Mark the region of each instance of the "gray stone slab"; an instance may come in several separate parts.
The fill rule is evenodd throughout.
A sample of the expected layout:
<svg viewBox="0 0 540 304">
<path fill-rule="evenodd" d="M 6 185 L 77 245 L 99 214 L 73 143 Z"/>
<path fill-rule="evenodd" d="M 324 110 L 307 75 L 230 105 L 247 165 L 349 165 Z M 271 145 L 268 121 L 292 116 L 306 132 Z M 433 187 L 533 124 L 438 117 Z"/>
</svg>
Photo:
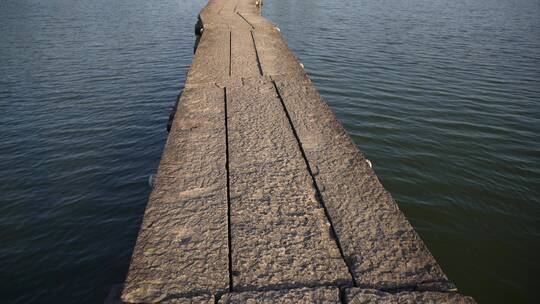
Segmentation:
<svg viewBox="0 0 540 304">
<path fill-rule="evenodd" d="M 228 1 L 210 1 L 206 7 L 201 11 L 200 16 L 202 22 L 205 29 L 231 29 L 235 28 L 248 30 L 253 28 L 250 23 L 239 15 L 239 5 L 249 12 L 254 12 L 258 10 L 255 5 L 249 1 L 230 0 Z"/>
<path fill-rule="evenodd" d="M 187 77 L 185 87 L 207 84 L 223 83 L 229 78 L 230 58 L 230 33 L 229 29 L 207 29 L 205 28 L 200 40 L 190 68 Z"/>
<path fill-rule="evenodd" d="M 274 78 L 300 140 L 322 196 L 324 202 L 358 286 L 385 289 L 409 287 L 444 290 L 456 288 L 449 281 L 427 248 L 407 220 L 389 194 L 383 187 L 375 174 L 341 125 L 336 119 L 311 82 L 289 76 Z"/>
<path fill-rule="evenodd" d="M 412 292 L 388 293 L 375 290 L 370 290 L 355 288 L 346 290 L 346 300 L 348 304 L 399 304 L 403 303 L 414 304 L 441 304 L 445 303 L 450 304 L 472 304 L 476 303 L 471 297 L 463 296 L 459 294 L 451 292 Z"/>
<path fill-rule="evenodd" d="M 223 10 L 223 6 L 230 1 L 210 0 L 200 13 L 199 16 L 203 26 L 207 30 L 211 29 L 218 30 L 228 30 L 230 27 L 228 21 L 223 19 L 221 14 Z"/>
<path fill-rule="evenodd" d="M 264 304 L 272 304 L 276 303 L 289 304 L 309 304 L 313 303 L 326 304 L 340 304 L 339 290 L 337 288 L 323 287 L 318 288 L 311 288 L 293 289 L 272 291 L 260 292 L 246 292 L 227 294 L 220 299 L 218 303 L 223 304 L 259 303 Z"/>
<path fill-rule="evenodd" d="M 226 1 L 221 1 L 219 13 L 219 15 L 223 15 L 229 13 L 235 13 L 236 11 L 236 9 L 240 2 L 249 2 L 250 0 L 230 0 Z"/>
<path fill-rule="evenodd" d="M 279 31 L 274 28 L 268 29 L 259 29 L 254 32 L 254 38 L 262 68 L 263 74 L 267 76 L 292 74 L 296 77 L 306 77 L 305 73 L 298 60 L 295 55 L 291 52 Z"/>
<path fill-rule="evenodd" d="M 203 23 L 208 24 L 209 24 L 216 21 L 216 15 L 218 15 L 220 10 L 222 9 L 222 5 L 226 2 L 225 1 L 217 0 L 209 0 L 205 7 L 203 8 L 199 14 L 199 17 Z"/>
<path fill-rule="evenodd" d="M 256 52 L 253 41 L 251 30 L 243 30 L 235 29 L 231 31 L 231 45 L 232 49 L 231 56 L 231 77 L 242 77 L 246 78 L 257 77 L 261 75 Z"/>
<path fill-rule="evenodd" d="M 247 14 L 255 14 L 262 17 L 261 14 L 261 7 L 255 4 L 259 1 L 261 0 L 247 0 L 249 1 L 243 0 L 238 0 L 235 9 L 236 12 Z"/>
<path fill-rule="evenodd" d="M 312 180 L 272 83 L 263 79 L 242 80 L 227 89 L 230 194 L 231 216 L 233 288 L 236 291 L 331 284 L 344 285 L 350 284 L 350 276 L 334 240 L 331 236 L 329 223 L 316 197 Z"/>
<path fill-rule="evenodd" d="M 183 93 L 171 132 L 169 136 L 158 172 L 154 189 L 150 197 L 138 237 L 122 296 L 123 301 L 130 303 L 150 303 L 157 302 L 173 295 L 177 297 L 188 297 L 225 291 L 229 288 L 227 204 L 226 167 L 226 149 L 224 121 L 224 90 L 213 86 L 187 89 Z"/>
</svg>

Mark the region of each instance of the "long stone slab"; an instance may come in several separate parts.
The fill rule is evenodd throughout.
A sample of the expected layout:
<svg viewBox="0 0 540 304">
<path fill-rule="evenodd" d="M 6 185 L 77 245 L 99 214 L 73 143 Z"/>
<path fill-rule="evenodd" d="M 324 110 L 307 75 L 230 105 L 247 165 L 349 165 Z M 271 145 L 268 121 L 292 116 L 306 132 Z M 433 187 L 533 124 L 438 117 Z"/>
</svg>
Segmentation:
<svg viewBox="0 0 540 304">
<path fill-rule="evenodd" d="M 291 75 L 295 77 L 307 77 L 297 58 L 288 47 L 285 41 L 278 30 L 274 28 L 267 28 L 254 31 L 254 38 L 261 64 L 263 73 L 266 76 L 283 75 Z"/>
<path fill-rule="evenodd" d="M 223 9 L 224 4 L 229 1 L 214 0 L 210 0 L 206 6 L 202 10 L 199 15 L 199 19 L 202 24 L 201 24 L 204 28 L 204 30 L 215 29 L 227 30 L 230 29 L 229 22 L 223 18 L 220 14 Z"/>
<path fill-rule="evenodd" d="M 276 85 L 285 104 L 304 151 L 326 207 L 339 239 L 346 259 L 353 273 L 358 286 L 382 289 L 417 288 L 447 290 L 455 288 L 449 281 L 427 248 L 407 220 L 389 194 L 383 187 L 377 177 L 355 145 L 310 81 L 302 77 L 295 78 L 290 75 L 274 77 Z"/>
<path fill-rule="evenodd" d="M 246 292 L 226 294 L 220 299 L 218 303 L 223 304 L 240 304 L 249 303 L 272 304 L 276 303 L 287 304 L 310 304 L 314 303 L 325 304 L 340 304 L 339 288 L 321 287 L 318 288 L 287 289 L 282 290 L 259 292 Z"/>
<path fill-rule="evenodd" d="M 346 290 L 346 304 L 399 304 L 403 303 L 434 304 L 472 304 L 476 303 L 471 297 L 463 296 L 459 294 L 451 292 L 402 292 L 393 294 L 379 291 L 377 290 L 370 290 L 355 288 Z"/>
<path fill-rule="evenodd" d="M 227 81 L 230 73 L 230 33 L 229 29 L 220 29 L 205 29 L 201 37 L 190 68 L 187 77 L 185 87 L 204 84 L 219 84 Z"/>
<path fill-rule="evenodd" d="M 330 226 L 323 209 L 317 199 L 313 183 L 279 99 L 272 83 L 264 79 L 242 80 L 227 88 L 227 123 L 228 127 L 232 254 L 233 291 L 286 288 L 321 285 L 350 285 L 350 276 L 330 231 Z"/>
<path fill-rule="evenodd" d="M 205 294 L 214 294 L 227 291 L 229 286 L 228 249 L 226 154 L 224 100 L 224 90 L 215 86 L 206 86 L 197 88 L 186 88 L 183 92 L 170 135 L 167 141 L 158 172 L 154 188 L 150 197 L 135 247 L 128 275 L 122 295 L 123 301 L 131 303 L 153 303 L 172 297 L 190 297 Z"/>
<path fill-rule="evenodd" d="M 231 77 L 235 78 L 248 78 L 257 77 L 261 75 L 256 51 L 251 30 L 235 29 L 231 31 Z"/>
</svg>

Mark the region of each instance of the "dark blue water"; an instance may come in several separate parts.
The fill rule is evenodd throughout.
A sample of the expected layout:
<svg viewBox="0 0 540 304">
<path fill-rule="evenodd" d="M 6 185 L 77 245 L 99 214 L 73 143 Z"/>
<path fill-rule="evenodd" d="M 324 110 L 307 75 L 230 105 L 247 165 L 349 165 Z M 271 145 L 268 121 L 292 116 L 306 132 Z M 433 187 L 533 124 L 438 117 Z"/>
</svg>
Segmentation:
<svg viewBox="0 0 540 304">
<path fill-rule="evenodd" d="M 540 0 L 426 1 L 422 0 L 314 1 L 266 0 L 264 12 L 279 27 L 340 120 L 373 164 L 374 168 L 460 291 L 473 296 L 481 303 L 532 303 L 540 269 L 540 160 Z M 193 26 L 205 0 L 161 1 L 93 0 L 1 0 L 0 5 L 0 255 L 0 298 L 7 303 L 101 303 L 112 285 L 123 281 L 148 195 L 147 176 L 156 170 L 166 135 L 167 114 L 184 82 L 193 51 Z"/>
</svg>

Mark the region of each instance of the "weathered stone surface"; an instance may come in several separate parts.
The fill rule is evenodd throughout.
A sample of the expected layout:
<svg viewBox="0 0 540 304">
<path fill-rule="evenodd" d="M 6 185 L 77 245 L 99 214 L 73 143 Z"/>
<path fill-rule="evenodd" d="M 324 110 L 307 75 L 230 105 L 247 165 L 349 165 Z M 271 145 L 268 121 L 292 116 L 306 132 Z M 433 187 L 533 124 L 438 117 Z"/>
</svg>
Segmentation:
<svg viewBox="0 0 540 304">
<path fill-rule="evenodd" d="M 236 29 L 249 30 L 258 26 L 262 26 L 272 24 L 261 16 L 259 9 L 255 4 L 255 1 L 234 0 L 224 1 L 219 1 L 212 0 L 208 4 L 200 13 L 200 17 L 206 29 Z M 249 15 L 250 20 L 244 16 Z M 255 18 L 256 15 L 259 19 Z"/>
<path fill-rule="evenodd" d="M 232 251 L 233 290 L 251 290 L 286 287 L 311 286 L 325 284 L 345 285 L 350 283 L 350 276 L 334 240 L 331 237 L 329 224 L 319 202 L 305 163 L 272 83 L 263 79 L 252 79 L 239 82 L 227 89 L 227 105 L 228 129 Z"/>
<path fill-rule="evenodd" d="M 263 29 L 254 31 L 254 38 L 262 68 L 263 74 L 268 76 L 289 74 L 295 77 L 307 77 L 295 55 L 291 52 L 279 31 L 273 28 L 269 29 Z"/>
<path fill-rule="evenodd" d="M 159 304 L 214 304 L 215 300 L 214 296 L 206 295 L 200 295 L 202 296 L 197 296 L 189 298 L 173 298 L 169 299 L 159 302 Z"/>
<path fill-rule="evenodd" d="M 224 117 L 224 90 L 213 86 L 194 89 L 186 89 L 182 96 L 177 114 L 163 154 L 156 180 L 156 185 L 150 197 L 134 251 L 129 272 L 122 295 L 123 301 L 131 303 L 151 303 L 160 301 L 172 295 L 179 297 L 189 297 L 201 294 L 210 294 L 228 290 L 228 248 L 226 164 Z"/>
<path fill-rule="evenodd" d="M 223 6 L 230 1 L 211 0 L 200 13 L 199 17 L 205 30 L 210 30 L 210 29 L 226 31 L 226 30 L 230 30 L 230 21 L 225 19 L 221 14 L 223 10 Z"/>
<path fill-rule="evenodd" d="M 254 45 L 251 30 L 240 30 L 236 29 L 231 32 L 231 45 L 232 49 L 231 56 L 231 77 L 240 77 L 249 78 L 261 76 L 256 51 Z"/>
<path fill-rule="evenodd" d="M 199 43 L 195 55 L 194 54 L 192 65 L 188 73 L 185 87 L 189 87 L 194 85 L 207 84 L 212 84 L 225 82 L 229 78 L 230 58 L 230 31 L 227 29 L 205 29 Z"/>
<path fill-rule="evenodd" d="M 260 16 L 265 19 L 265 18 L 261 16 L 261 7 L 257 5 L 255 5 L 257 2 L 262 0 L 249 0 L 247 1 L 239 0 L 236 5 L 235 7 L 235 11 L 239 13 L 247 14 L 251 14 L 255 15 Z"/>
<path fill-rule="evenodd" d="M 399 209 L 388 192 L 383 188 L 375 174 L 341 125 L 336 119 L 311 82 L 288 76 L 274 77 L 313 173 L 332 222 L 335 228 L 346 258 L 350 265 L 358 286 L 385 289 L 410 287 L 445 290 L 454 288 L 417 234 Z"/>
<path fill-rule="evenodd" d="M 353 288 L 346 291 L 346 300 L 348 304 L 399 304 L 403 303 L 416 304 L 441 304 L 445 303 L 450 304 L 472 304 L 476 303 L 471 297 L 467 297 L 453 292 L 403 292 L 392 294 L 374 290 Z"/>
<path fill-rule="evenodd" d="M 165 299 L 159 302 L 159 304 L 214 304 L 215 300 L 214 296 L 210 295 L 202 295 L 186 298 L 178 298 L 174 297 Z M 123 302 L 120 298 L 123 286 L 119 284 L 112 287 L 110 292 L 104 302 L 104 304 L 125 304 L 128 302 Z"/>
<path fill-rule="evenodd" d="M 257 292 L 246 292 L 227 294 L 222 297 L 218 303 L 223 304 L 259 303 L 266 304 L 272 304 L 276 303 L 287 304 L 295 304 L 300 303 L 309 304 L 313 303 L 326 304 L 336 304 L 340 303 L 339 292 L 338 288 L 323 287 L 318 288 L 311 288 L 293 289 L 273 291 Z"/>
</svg>

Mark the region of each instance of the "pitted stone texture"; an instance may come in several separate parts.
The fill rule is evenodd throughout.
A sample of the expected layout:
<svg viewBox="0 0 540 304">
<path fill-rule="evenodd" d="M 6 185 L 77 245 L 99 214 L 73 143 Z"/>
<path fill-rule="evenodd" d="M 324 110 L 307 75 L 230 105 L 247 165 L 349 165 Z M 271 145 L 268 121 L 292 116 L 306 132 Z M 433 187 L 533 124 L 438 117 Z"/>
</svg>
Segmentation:
<svg viewBox="0 0 540 304">
<path fill-rule="evenodd" d="M 158 304 L 214 304 L 215 300 L 214 296 L 207 295 L 203 295 L 201 296 L 197 296 L 190 298 L 174 298 L 163 301 L 162 301 Z"/>
<path fill-rule="evenodd" d="M 324 304 L 340 304 L 339 291 L 337 288 L 321 287 L 311 289 L 307 288 L 272 291 L 260 292 L 246 292 L 227 294 L 222 297 L 219 302 L 221 304 L 238 304 L 251 303 L 272 304 L 276 303 L 287 304 L 309 304 L 313 303 Z"/>
<path fill-rule="evenodd" d="M 181 98 L 180 105 L 160 163 L 155 186 L 150 197 L 134 251 L 128 275 L 122 295 L 124 301 L 130 303 L 154 303 L 171 296 L 189 297 L 201 294 L 212 294 L 228 290 L 228 247 L 226 163 L 224 116 L 224 90 L 213 86 L 202 88 L 185 90 Z"/>
<path fill-rule="evenodd" d="M 392 294 L 374 290 L 370 290 L 355 288 L 353 288 L 346 291 L 346 299 L 348 304 L 403 304 L 401 303 L 415 304 L 472 304 L 476 303 L 471 297 L 463 296 L 459 294 L 450 292 L 403 292 Z"/>
<path fill-rule="evenodd" d="M 358 286 L 380 289 L 411 287 L 442 290 L 447 290 L 455 288 L 449 281 L 427 248 L 399 209 L 388 192 L 383 188 L 375 174 L 341 125 L 336 119 L 311 82 L 287 76 L 283 77 L 273 77 L 285 104 L 321 193 L 323 200 L 342 246 L 346 260 L 350 265 Z"/>
<path fill-rule="evenodd" d="M 236 12 L 247 14 L 255 14 L 262 17 L 261 14 L 261 6 L 256 5 L 257 2 L 262 2 L 262 0 L 238 0 L 235 9 Z"/>
<path fill-rule="evenodd" d="M 204 30 L 219 30 L 226 31 L 230 29 L 230 22 L 220 14 L 223 10 L 223 5 L 230 1 L 211 0 L 200 13 L 199 16 L 201 22 Z"/>
<path fill-rule="evenodd" d="M 222 5 L 227 1 L 217 0 L 209 0 L 207 4 L 201 11 L 199 15 L 199 17 L 204 24 L 209 24 L 213 22 L 215 22 L 215 16 L 219 14 L 219 12 L 222 8 Z"/>
<path fill-rule="evenodd" d="M 186 87 L 203 84 L 213 84 L 225 82 L 229 77 L 230 59 L 230 31 L 227 29 L 207 29 L 205 28 L 199 43 L 186 79 Z"/>
<path fill-rule="evenodd" d="M 246 9 L 245 9 L 241 11 L 239 7 L 237 14 L 249 24 L 253 29 L 257 31 L 260 30 L 267 30 L 272 29 L 275 27 L 274 26 L 270 21 L 263 17 L 257 12 L 253 12 Z"/>
<path fill-rule="evenodd" d="M 257 77 L 261 75 L 252 36 L 252 32 L 249 30 L 233 30 L 231 33 L 231 46 L 232 50 L 231 55 L 231 77 L 241 77 L 248 78 Z"/>
<path fill-rule="evenodd" d="M 270 76 L 290 74 L 296 77 L 303 77 L 307 79 L 307 77 L 304 71 L 296 57 L 288 47 L 281 34 L 276 29 L 272 28 L 270 29 L 263 29 L 254 31 L 254 38 L 259 57 L 264 75 Z"/>
<path fill-rule="evenodd" d="M 170 298 L 160 301 L 159 304 L 214 304 L 215 300 L 214 296 L 210 295 L 202 295 L 186 298 Z M 103 303 L 108 304 L 127 304 L 127 302 L 123 302 L 120 298 L 120 296 L 122 289 L 122 285 L 117 285 L 112 288 L 111 291 Z"/>
<path fill-rule="evenodd" d="M 329 223 L 319 202 L 304 160 L 272 83 L 261 79 L 247 80 L 227 88 L 230 192 L 232 246 L 233 290 L 248 290 L 319 285 L 325 284 L 350 285 L 350 276 L 334 240 L 331 236 Z"/>
<path fill-rule="evenodd" d="M 219 1 L 212 0 L 208 4 L 201 12 L 200 15 L 201 20 L 205 29 L 240 29 L 249 30 L 254 28 L 252 24 L 242 16 L 246 14 L 258 14 L 260 15 L 259 10 L 254 1 L 237 0 Z M 256 23 L 261 23 L 258 19 Z"/>
</svg>

